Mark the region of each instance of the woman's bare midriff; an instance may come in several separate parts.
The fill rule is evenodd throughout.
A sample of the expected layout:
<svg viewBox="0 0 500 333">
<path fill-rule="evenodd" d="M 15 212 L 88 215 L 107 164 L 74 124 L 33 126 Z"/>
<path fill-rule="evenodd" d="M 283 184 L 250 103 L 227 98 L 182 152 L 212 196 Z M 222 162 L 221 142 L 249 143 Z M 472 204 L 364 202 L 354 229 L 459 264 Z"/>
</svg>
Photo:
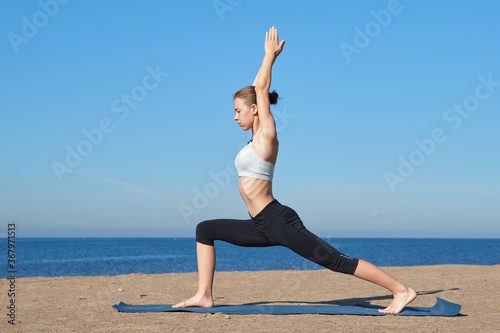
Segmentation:
<svg viewBox="0 0 500 333">
<path fill-rule="evenodd" d="M 272 181 L 265 180 L 247 177 L 239 177 L 239 187 L 240 193 L 247 207 L 251 217 L 255 217 L 258 213 L 272 201 L 274 200 L 272 193 Z"/>
</svg>

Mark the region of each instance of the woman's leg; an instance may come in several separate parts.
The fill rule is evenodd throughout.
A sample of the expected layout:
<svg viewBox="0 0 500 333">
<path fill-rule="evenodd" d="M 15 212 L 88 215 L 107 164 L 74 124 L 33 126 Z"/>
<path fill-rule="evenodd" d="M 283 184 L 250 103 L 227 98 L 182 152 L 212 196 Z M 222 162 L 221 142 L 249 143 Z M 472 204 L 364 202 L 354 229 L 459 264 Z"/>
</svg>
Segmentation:
<svg viewBox="0 0 500 333">
<path fill-rule="evenodd" d="M 408 304 L 416 298 L 416 292 L 403 284 L 376 266 L 366 261 L 348 257 L 334 248 L 326 242 L 306 229 L 299 217 L 292 209 L 288 208 L 283 215 L 283 218 L 277 219 L 273 225 L 273 229 L 267 233 L 271 241 L 287 247 L 302 256 L 320 265 L 333 271 L 352 275 L 384 287 L 393 293 L 394 299 L 390 306 L 380 311 L 381 312 L 394 314 L 399 312 Z"/>
<path fill-rule="evenodd" d="M 173 307 L 178 308 L 194 306 L 207 307 L 213 307 L 213 302 L 212 291 L 214 274 L 216 261 L 216 254 L 214 246 L 214 240 L 222 240 L 240 246 L 253 246 L 257 247 L 272 246 L 267 239 L 262 236 L 255 227 L 252 220 L 243 220 L 219 219 L 201 222 L 197 227 L 196 232 L 198 270 L 199 276 L 198 291 L 193 297 L 183 302 L 173 305 Z"/>
<path fill-rule="evenodd" d="M 183 302 L 173 305 L 174 308 L 195 306 L 204 307 L 212 307 L 213 305 L 212 289 L 216 258 L 215 250 L 214 246 L 204 244 L 197 242 L 197 255 L 199 279 L 198 290 L 194 296 Z"/>
<path fill-rule="evenodd" d="M 385 313 L 395 314 L 400 312 L 404 307 L 416 298 L 416 292 L 403 284 L 376 266 L 364 260 L 351 258 L 339 252 L 326 242 L 305 229 L 298 231 L 295 237 L 295 241 L 289 248 L 308 259 L 334 271 L 352 275 L 384 287 L 393 293 L 394 299 L 390 306 L 379 311 Z"/>
<path fill-rule="evenodd" d="M 381 286 L 387 289 L 393 293 L 394 299 L 390 306 L 378 311 L 385 313 L 396 314 L 402 311 L 403 308 L 416 298 L 416 292 L 412 289 L 406 286 L 378 267 L 364 260 L 359 260 L 354 276 L 363 279 Z"/>
</svg>

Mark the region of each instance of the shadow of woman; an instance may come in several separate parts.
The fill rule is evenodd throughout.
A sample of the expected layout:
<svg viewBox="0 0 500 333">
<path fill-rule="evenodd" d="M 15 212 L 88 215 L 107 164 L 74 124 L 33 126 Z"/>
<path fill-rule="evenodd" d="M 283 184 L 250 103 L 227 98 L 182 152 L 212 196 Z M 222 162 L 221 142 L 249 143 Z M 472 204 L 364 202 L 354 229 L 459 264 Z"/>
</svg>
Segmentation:
<svg viewBox="0 0 500 333">
<path fill-rule="evenodd" d="M 301 301 L 297 300 L 291 301 L 282 300 L 278 301 L 266 301 L 260 302 L 244 303 L 244 305 L 254 305 L 278 304 L 286 303 L 284 304 L 304 305 L 308 304 L 315 305 L 328 305 L 351 306 L 355 306 L 375 308 L 383 308 L 372 304 L 373 301 L 388 300 L 392 300 L 394 295 L 384 295 L 382 296 L 378 296 L 358 298 L 336 299 L 338 300 L 324 301 L 315 302 L 307 301 Z M 445 290 L 439 290 L 417 291 L 417 296 L 430 295 L 437 294 L 445 291 L 460 290 L 459 288 L 452 288 Z"/>
</svg>

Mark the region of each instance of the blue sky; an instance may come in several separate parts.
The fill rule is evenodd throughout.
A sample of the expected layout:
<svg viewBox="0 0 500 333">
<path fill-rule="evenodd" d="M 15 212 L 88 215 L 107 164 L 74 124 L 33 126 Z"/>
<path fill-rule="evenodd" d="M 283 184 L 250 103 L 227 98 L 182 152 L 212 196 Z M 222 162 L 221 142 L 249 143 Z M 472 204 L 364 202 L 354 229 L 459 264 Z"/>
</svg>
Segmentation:
<svg viewBox="0 0 500 333">
<path fill-rule="evenodd" d="M 197 222 L 217 217 L 248 218 L 248 212 L 239 194 L 233 159 L 250 136 L 235 124 L 232 96 L 239 88 L 251 84 L 263 59 L 265 32 L 274 24 L 287 45 L 274 66 L 272 88 L 279 92 L 281 101 L 273 110 L 279 132 L 280 150 L 275 171 L 274 197 L 296 210 L 310 230 L 327 237 L 500 237 L 500 162 L 499 151 L 500 71 L 498 37 L 500 4 L 493 1 L 440 3 L 425 1 L 313 1 L 309 2 L 224 0 L 216 1 L 146 1 L 97 2 L 44 0 L 2 3 L 0 26 L 1 99 L 0 144 L 0 217 L 6 233 L 8 222 L 16 221 L 19 237 L 48 237 L 193 236 Z"/>
</svg>

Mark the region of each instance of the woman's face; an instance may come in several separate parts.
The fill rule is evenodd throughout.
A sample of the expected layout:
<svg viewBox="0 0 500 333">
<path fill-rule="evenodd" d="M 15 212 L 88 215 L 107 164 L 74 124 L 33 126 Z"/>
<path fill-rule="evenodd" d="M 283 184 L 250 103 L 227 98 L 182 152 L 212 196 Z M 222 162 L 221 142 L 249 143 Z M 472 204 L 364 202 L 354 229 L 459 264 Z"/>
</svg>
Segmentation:
<svg viewBox="0 0 500 333">
<path fill-rule="evenodd" d="M 245 104 L 244 100 L 240 98 L 235 98 L 234 101 L 235 115 L 234 120 L 237 121 L 239 126 L 245 131 L 249 130 L 253 127 L 254 117 L 256 113 L 256 105 L 249 106 Z"/>
</svg>

